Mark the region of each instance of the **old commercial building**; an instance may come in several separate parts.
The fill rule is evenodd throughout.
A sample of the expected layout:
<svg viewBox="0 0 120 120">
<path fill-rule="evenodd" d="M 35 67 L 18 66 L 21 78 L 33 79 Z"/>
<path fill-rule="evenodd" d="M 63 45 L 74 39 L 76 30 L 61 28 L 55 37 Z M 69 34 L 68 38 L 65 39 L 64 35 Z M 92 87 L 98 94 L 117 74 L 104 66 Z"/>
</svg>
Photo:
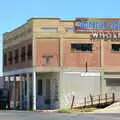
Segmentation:
<svg viewBox="0 0 120 120">
<path fill-rule="evenodd" d="M 77 96 L 81 98 L 87 95 L 91 94 L 96 95 L 104 93 L 115 92 L 119 91 L 120 85 L 120 41 L 118 29 L 119 29 L 119 19 L 110 19 L 98 18 L 69 20 L 62 20 L 58 18 L 33 18 L 28 20 L 25 24 L 9 32 L 4 33 L 4 67 L 5 87 L 10 88 L 11 92 L 11 106 L 15 108 L 18 107 L 21 109 L 28 109 L 33 108 L 34 110 L 39 109 L 48 109 L 57 108 L 70 107 L 71 101 L 73 95 Z M 112 23 L 115 21 L 116 23 Z"/>
</svg>

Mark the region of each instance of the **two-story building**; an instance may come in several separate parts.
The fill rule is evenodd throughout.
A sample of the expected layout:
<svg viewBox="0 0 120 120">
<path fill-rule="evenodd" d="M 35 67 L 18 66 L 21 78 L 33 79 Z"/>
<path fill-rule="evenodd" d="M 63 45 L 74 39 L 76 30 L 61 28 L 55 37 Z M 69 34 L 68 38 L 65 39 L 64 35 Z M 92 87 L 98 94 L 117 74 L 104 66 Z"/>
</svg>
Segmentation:
<svg viewBox="0 0 120 120">
<path fill-rule="evenodd" d="M 72 100 L 73 95 L 78 99 L 82 99 L 83 97 L 91 94 L 96 95 L 104 93 L 114 92 L 118 93 L 120 86 L 120 42 L 118 28 L 113 27 L 109 28 L 101 27 L 99 26 L 104 24 L 97 21 L 105 22 L 104 26 L 111 26 L 110 22 L 116 21 L 120 22 L 120 19 L 106 18 L 87 19 L 92 23 L 83 23 L 87 21 L 83 19 L 69 20 L 62 20 L 58 18 L 30 18 L 26 23 L 15 29 L 9 32 L 4 33 L 3 37 L 4 47 L 4 68 L 5 86 L 11 90 L 11 106 L 15 108 L 19 105 L 20 109 L 26 108 L 28 109 L 33 108 L 33 110 L 40 109 L 45 109 L 70 107 Z M 110 33 L 104 33 L 104 30 L 108 32 Z M 115 32 L 117 28 L 117 34 Z"/>
</svg>

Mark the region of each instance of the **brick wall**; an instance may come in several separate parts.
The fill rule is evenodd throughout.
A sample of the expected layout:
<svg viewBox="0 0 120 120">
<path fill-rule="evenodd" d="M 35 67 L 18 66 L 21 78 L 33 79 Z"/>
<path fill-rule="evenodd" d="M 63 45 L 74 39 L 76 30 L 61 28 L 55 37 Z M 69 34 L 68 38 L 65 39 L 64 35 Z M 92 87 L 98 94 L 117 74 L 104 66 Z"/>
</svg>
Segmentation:
<svg viewBox="0 0 120 120">
<path fill-rule="evenodd" d="M 76 40 L 65 40 L 64 43 L 64 51 L 63 49 L 64 53 L 64 66 L 79 67 L 85 67 L 86 65 L 86 60 L 87 62 L 88 67 L 99 67 L 100 65 L 100 53 L 99 49 L 100 51 L 100 46 L 99 42 L 93 42 L 93 51 L 91 52 L 87 51 L 89 52 L 84 51 L 86 52 L 78 52 L 80 51 L 76 52 L 72 52 L 71 49 L 71 43 L 87 43 L 85 42 L 90 43 L 92 42 L 90 40 L 86 41 L 78 40 L 80 41 Z"/>
<path fill-rule="evenodd" d="M 59 40 L 53 39 L 55 40 L 50 40 L 44 39 L 42 40 L 37 40 L 36 43 L 36 66 L 59 66 Z M 53 57 L 49 59 L 48 62 L 48 64 L 45 57 L 43 56 L 51 56 Z"/>
<path fill-rule="evenodd" d="M 110 42 L 104 42 L 104 66 L 107 67 L 119 67 L 120 65 L 120 53 L 118 52 L 113 52 L 111 46 Z"/>
</svg>

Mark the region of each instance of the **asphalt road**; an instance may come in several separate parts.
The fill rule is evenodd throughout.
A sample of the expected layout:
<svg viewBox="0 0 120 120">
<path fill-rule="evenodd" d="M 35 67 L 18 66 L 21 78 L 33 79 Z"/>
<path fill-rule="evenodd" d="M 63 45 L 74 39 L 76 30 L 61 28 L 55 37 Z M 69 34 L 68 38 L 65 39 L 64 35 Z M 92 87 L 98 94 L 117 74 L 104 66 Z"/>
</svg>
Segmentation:
<svg viewBox="0 0 120 120">
<path fill-rule="evenodd" d="M 120 114 L 113 114 L 109 113 L 105 114 L 101 113 L 102 114 L 90 114 L 92 113 L 88 114 L 86 113 L 84 114 L 70 114 L 54 113 L 48 113 L 36 112 L 32 112 L 16 111 L 11 111 L 3 112 L 5 111 L 0 111 L 0 120 L 120 120 Z"/>
</svg>

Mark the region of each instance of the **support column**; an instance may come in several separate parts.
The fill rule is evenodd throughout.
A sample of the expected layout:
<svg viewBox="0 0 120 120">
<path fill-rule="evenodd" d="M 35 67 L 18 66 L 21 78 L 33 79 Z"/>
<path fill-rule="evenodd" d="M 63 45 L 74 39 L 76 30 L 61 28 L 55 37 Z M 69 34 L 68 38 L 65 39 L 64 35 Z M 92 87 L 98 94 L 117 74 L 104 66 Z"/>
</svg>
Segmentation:
<svg viewBox="0 0 120 120">
<path fill-rule="evenodd" d="M 14 76 L 14 109 L 16 109 L 16 76 Z"/>
<path fill-rule="evenodd" d="M 23 74 L 23 78 L 22 85 L 23 86 L 22 93 L 22 97 L 23 105 L 23 109 L 26 109 L 26 104 L 25 101 L 26 103 L 25 99 L 26 101 L 25 96 L 25 83 L 26 79 L 25 74 Z"/>
<path fill-rule="evenodd" d="M 63 87 L 62 89 L 63 83 L 63 70 L 61 69 L 59 73 L 59 84 L 58 82 L 59 86 L 58 93 L 59 98 L 58 96 L 59 100 L 59 108 L 64 108 L 65 106 L 65 104 L 63 102 L 64 98 L 63 93 Z"/>
<path fill-rule="evenodd" d="M 20 75 L 20 110 L 22 110 L 22 75 Z"/>
<path fill-rule="evenodd" d="M 36 72 L 34 70 L 33 75 L 33 110 L 36 110 Z"/>
<path fill-rule="evenodd" d="M 30 78 L 29 77 L 29 73 L 26 74 L 27 84 L 27 108 L 29 111 L 30 107 L 30 96 L 29 87 L 30 89 L 29 82 Z"/>
<path fill-rule="evenodd" d="M 103 88 L 104 74 L 104 39 L 101 39 L 100 42 L 100 63 L 101 71 L 100 75 L 101 73 L 100 78 L 100 94 L 103 94 Z"/>
<path fill-rule="evenodd" d="M 3 76 L 3 80 L 5 81 L 3 83 L 4 85 L 3 86 L 4 86 L 4 88 L 6 88 L 6 77 L 5 76 Z M 8 84 L 7 84 L 8 85 Z M 7 87 L 8 87 L 8 86 Z"/>
<path fill-rule="evenodd" d="M 20 74 L 20 110 L 24 109 L 23 108 L 23 76 L 24 75 Z"/>
<path fill-rule="evenodd" d="M 2 87 L 9 89 L 9 81 L 10 77 L 8 76 L 3 76 L 3 80 L 4 80 L 2 84 L 1 82 L 1 87 Z M 2 86 L 2 85 L 3 85 L 4 86 Z"/>
<path fill-rule="evenodd" d="M 60 54 L 59 52 L 60 56 L 58 57 L 60 57 L 59 59 L 60 63 L 59 61 L 61 67 L 63 67 L 63 56 L 64 58 L 63 51 L 63 40 L 64 40 L 62 35 L 60 35 L 60 39 L 59 46 L 60 52 L 59 50 Z"/>
<path fill-rule="evenodd" d="M 8 109 L 10 109 L 11 96 L 11 91 L 10 80 L 10 76 L 8 76 L 8 86 L 7 87 L 9 91 L 8 92 Z"/>
<path fill-rule="evenodd" d="M 10 76 L 8 76 L 8 89 L 10 89 Z"/>
</svg>

